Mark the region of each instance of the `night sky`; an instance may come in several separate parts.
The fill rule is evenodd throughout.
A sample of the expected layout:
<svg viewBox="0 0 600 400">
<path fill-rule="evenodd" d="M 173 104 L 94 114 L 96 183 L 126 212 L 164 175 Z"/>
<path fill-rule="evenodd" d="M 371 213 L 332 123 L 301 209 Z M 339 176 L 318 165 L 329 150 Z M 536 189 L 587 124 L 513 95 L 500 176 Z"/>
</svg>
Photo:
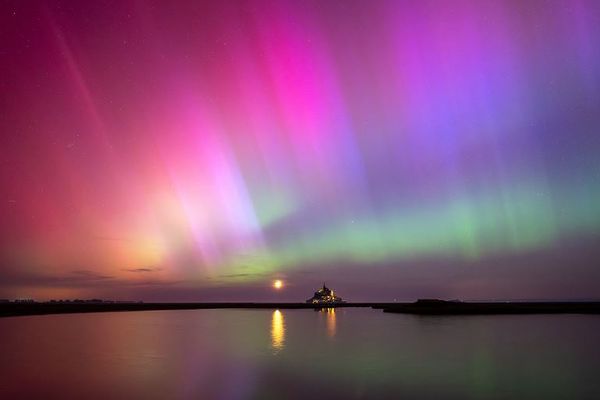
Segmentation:
<svg viewBox="0 0 600 400">
<path fill-rule="evenodd" d="M 0 298 L 101 298 L 151 300 L 306 300 L 324 280 L 347 300 L 410 300 L 421 297 L 476 299 L 600 299 L 600 1 L 155 1 L 20 1 L 0 2 Z M 281 291 L 270 287 L 275 278 L 285 282 Z"/>
</svg>

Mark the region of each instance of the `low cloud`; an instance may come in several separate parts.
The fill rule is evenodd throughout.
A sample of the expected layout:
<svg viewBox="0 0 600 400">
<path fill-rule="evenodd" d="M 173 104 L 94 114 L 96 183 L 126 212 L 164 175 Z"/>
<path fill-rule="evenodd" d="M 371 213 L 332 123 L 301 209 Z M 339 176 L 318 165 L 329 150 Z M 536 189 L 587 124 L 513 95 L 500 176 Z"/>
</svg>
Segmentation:
<svg viewBox="0 0 600 400">
<path fill-rule="evenodd" d="M 230 279 L 248 277 L 266 277 L 272 275 L 269 273 L 262 273 L 258 272 L 260 273 L 238 273 L 222 274 L 216 275 L 216 278 L 226 279 Z"/>
<path fill-rule="evenodd" d="M 159 268 L 154 268 L 147 267 L 143 268 L 139 268 L 123 269 L 124 271 L 136 273 L 157 272 L 156 271 L 162 270 Z"/>
<path fill-rule="evenodd" d="M 239 273 L 235 274 L 222 274 L 218 275 L 218 277 L 223 278 L 230 278 L 245 277 L 250 276 L 253 274 L 245 273 Z"/>
<path fill-rule="evenodd" d="M 99 274 L 89 270 L 74 270 L 69 273 L 71 274 L 64 277 L 59 277 L 58 279 L 78 281 L 94 281 L 103 280 L 114 279 L 114 276 Z"/>
</svg>

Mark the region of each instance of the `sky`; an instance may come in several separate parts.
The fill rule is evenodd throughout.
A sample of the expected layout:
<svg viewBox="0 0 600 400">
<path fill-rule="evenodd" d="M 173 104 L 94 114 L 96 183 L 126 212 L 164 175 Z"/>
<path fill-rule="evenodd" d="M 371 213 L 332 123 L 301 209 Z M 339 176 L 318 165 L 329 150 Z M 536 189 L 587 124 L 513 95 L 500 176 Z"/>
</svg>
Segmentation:
<svg viewBox="0 0 600 400">
<path fill-rule="evenodd" d="M 600 291 L 600 3 L 595 1 L 281 1 L 7 1 L 0 2 L 0 298 L 92 298 L 155 301 L 304 301 L 325 281 L 348 301 L 401 301 L 427 297 L 471 299 L 599 299 Z M 271 288 L 274 278 L 285 282 L 281 291 Z"/>
</svg>

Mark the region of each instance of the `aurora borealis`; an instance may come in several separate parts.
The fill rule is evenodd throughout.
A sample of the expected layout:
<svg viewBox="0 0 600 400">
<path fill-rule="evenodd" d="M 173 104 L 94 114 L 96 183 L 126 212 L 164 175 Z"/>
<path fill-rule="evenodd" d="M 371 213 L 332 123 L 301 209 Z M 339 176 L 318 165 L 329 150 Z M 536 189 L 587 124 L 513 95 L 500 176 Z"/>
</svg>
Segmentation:
<svg viewBox="0 0 600 400">
<path fill-rule="evenodd" d="M 93 1 L 4 1 L 0 7 L 0 297 L 107 297 L 124 299 L 303 300 L 325 279 L 351 300 L 387 300 L 429 296 L 471 298 L 598 298 L 600 289 L 600 2 L 588 1 Z M 275 294 L 270 287 L 272 279 L 284 279 L 285 289 Z"/>
</svg>

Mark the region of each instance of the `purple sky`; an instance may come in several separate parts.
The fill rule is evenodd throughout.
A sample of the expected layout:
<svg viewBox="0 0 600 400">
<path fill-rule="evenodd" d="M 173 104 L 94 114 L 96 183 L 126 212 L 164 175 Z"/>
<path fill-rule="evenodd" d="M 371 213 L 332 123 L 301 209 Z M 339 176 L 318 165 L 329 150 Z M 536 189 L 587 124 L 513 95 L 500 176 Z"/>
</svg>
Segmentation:
<svg viewBox="0 0 600 400">
<path fill-rule="evenodd" d="M 324 281 L 349 301 L 408 300 L 423 297 L 474 299 L 588 299 L 600 297 L 600 5 L 594 1 L 175 1 L 6 1 L 0 3 L 0 298 L 102 298 L 153 300 L 262 300 L 303 301 Z M 285 281 L 282 291 L 271 288 L 274 278 Z"/>
</svg>

